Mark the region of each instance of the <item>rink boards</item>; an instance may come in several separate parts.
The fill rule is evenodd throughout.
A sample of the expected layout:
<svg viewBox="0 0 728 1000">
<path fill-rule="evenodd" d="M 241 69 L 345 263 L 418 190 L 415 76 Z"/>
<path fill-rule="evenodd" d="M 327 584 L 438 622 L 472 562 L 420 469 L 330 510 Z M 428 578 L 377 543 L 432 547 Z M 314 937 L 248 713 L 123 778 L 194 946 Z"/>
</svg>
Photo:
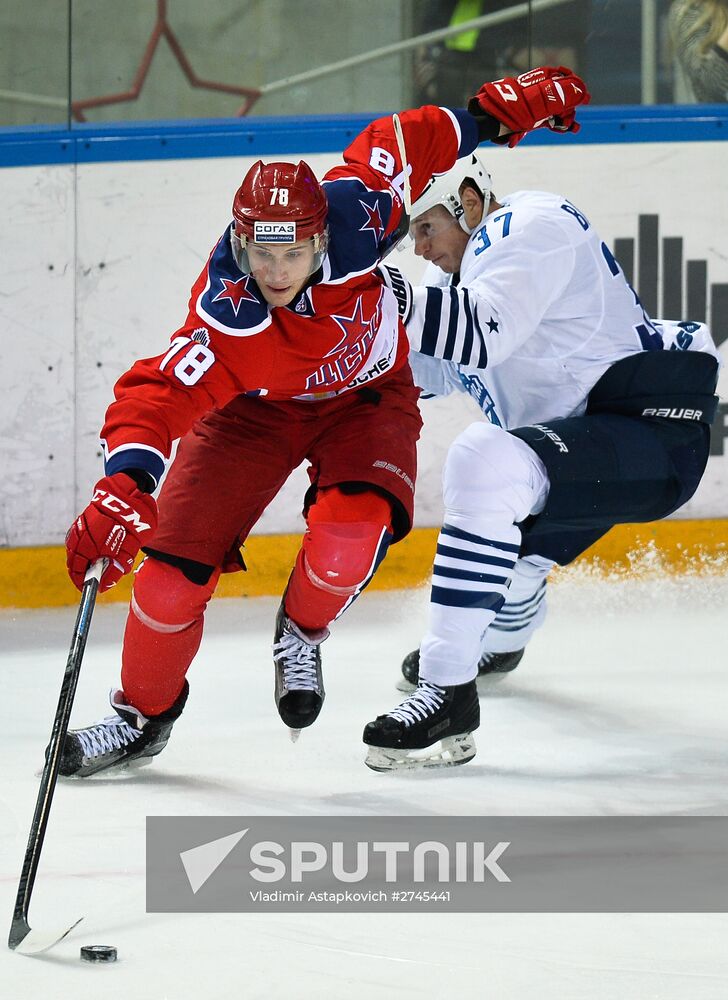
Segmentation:
<svg viewBox="0 0 728 1000">
<path fill-rule="evenodd" d="M 204 264 L 207 253 L 229 221 L 231 197 L 247 167 L 258 157 L 306 158 L 319 175 L 340 160 L 338 152 L 367 120 L 363 118 L 291 123 L 275 119 L 93 128 L 70 131 L 0 131 L 0 179 L 7 218 L 0 240 L 0 262 L 3 284 L 0 313 L 10 354 L 2 396 L 4 504 L 0 536 L 0 603 L 36 603 L 38 591 L 46 596 L 42 603 L 65 602 L 63 584 L 49 578 L 41 588 L 32 584 L 49 562 L 63 564 L 54 552 L 73 518 L 103 469 L 97 435 L 116 378 L 135 358 L 158 355 L 185 316 L 190 285 Z M 723 195 L 728 117 L 725 109 L 656 109 L 586 109 L 584 129 L 577 137 L 534 136 L 512 151 L 487 146 L 483 151 L 498 197 L 526 187 L 562 192 L 583 211 L 617 253 L 652 315 L 708 320 L 725 354 L 728 337 L 728 257 L 719 237 L 728 227 L 728 202 Z M 425 427 L 421 441 L 415 537 L 388 557 L 392 586 L 409 586 L 426 575 L 427 551 L 440 518 L 440 471 L 447 446 L 459 429 L 480 416 L 464 396 L 423 404 Z M 726 545 L 728 509 L 727 377 L 721 377 L 721 402 L 708 472 L 696 495 L 680 513 L 679 543 L 719 555 Z M 296 536 L 301 530 L 300 506 L 306 479 L 300 468 L 257 525 L 254 544 L 261 547 L 261 567 L 234 585 L 235 592 L 261 593 L 290 568 L 263 554 L 285 551 L 285 541 L 270 536 Z M 633 529 L 616 532 L 604 556 L 608 563 L 639 544 Z M 420 264 L 411 254 L 397 254 L 394 262 L 416 281 Z M 650 535 L 660 547 L 680 553 L 668 539 L 669 526 L 659 526 Z M 26 568 L 25 587 L 16 586 L 18 564 Z"/>
</svg>

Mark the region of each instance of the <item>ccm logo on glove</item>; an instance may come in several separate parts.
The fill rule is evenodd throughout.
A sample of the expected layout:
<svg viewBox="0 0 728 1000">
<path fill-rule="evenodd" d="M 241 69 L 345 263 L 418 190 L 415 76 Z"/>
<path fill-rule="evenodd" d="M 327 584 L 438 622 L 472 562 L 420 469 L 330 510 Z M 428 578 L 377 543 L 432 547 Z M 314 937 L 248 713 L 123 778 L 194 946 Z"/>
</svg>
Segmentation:
<svg viewBox="0 0 728 1000">
<path fill-rule="evenodd" d="M 157 523 L 157 506 L 153 497 L 139 489 L 135 481 L 123 472 L 101 479 L 96 486 L 91 502 L 75 521 L 66 537 L 67 565 L 70 578 L 78 589 L 82 588 L 86 571 L 91 563 L 104 557 L 109 563 L 101 579 L 99 590 L 106 591 L 131 569 L 142 543 L 141 536 L 152 533 Z"/>
<path fill-rule="evenodd" d="M 152 525 L 142 521 L 139 513 L 121 499 L 97 487 L 92 498 L 91 504 L 99 503 L 100 507 L 118 515 L 119 520 L 131 523 L 135 530 L 140 532 L 151 529 Z"/>
</svg>

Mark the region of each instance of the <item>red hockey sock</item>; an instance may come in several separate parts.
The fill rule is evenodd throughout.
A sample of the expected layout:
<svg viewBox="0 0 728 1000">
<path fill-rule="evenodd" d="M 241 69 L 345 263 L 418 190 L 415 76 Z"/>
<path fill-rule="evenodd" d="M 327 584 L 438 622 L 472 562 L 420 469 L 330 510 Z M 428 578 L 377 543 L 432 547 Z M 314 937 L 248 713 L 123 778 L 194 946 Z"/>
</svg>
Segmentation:
<svg viewBox="0 0 728 1000">
<path fill-rule="evenodd" d="M 126 701 L 146 716 L 157 715 L 169 708 L 181 693 L 187 671 L 199 647 L 202 636 L 204 611 L 219 578 L 219 571 L 214 573 L 207 585 L 201 586 L 190 582 L 179 569 L 150 557 L 145 560 L 136 576 L 123 644 L 121 682 Z"/>
<path fill-rule="evenodd" d="M 342 493 L 338 486 L 319 491 L 316 502 L 308 511 L 307 528 L 287 591 L 285 605 L 288 616 L 305 631 L 317 631 L 326 627 L 367 584 L 385 553 L 392 536 L 392 507 L 387 498 L 373 491 L 351 494 Z"/>
</svg>

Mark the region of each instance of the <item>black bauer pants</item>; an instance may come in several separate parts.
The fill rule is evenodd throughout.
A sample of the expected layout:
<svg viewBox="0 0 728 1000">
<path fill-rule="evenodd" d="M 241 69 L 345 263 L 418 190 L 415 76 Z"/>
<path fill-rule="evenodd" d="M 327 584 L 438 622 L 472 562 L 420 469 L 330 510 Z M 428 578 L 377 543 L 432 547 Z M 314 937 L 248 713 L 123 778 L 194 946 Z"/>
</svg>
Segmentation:
<svg viewBox="0 0 728 1000">
<path fill-rule="evenodd" d="M 707 465 L 710 449 L 710 427 L 717 409 L 718 362 L 709 354 L 666 351 L 642 353 L 620 360 L 605 373 L 591 391 L 585 415 L 516 429 L 511 432 L 526 442 L 544 461 L 551 483 L 545 510 L 521 523 L 523 538 L 520 556 L 539 554 L 565 566 L 617 524 L 646 522 L 661 519 L 683 506 L 694 495 Z M 668 416 L 644 415 L 644 410 L 672 414 Z"/>
</svg>

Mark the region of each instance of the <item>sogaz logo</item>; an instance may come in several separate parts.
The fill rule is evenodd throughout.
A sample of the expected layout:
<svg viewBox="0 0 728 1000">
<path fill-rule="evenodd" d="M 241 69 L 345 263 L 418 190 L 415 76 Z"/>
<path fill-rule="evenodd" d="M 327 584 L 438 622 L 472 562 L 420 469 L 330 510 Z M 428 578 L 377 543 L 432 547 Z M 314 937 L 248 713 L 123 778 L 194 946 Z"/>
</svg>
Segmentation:
<svg viewBox="0 0 728 1000">
<path fill-rule="evenodd" d="M 256 221 L 254 224 L 254 241 L 257 243 L 296 243 L 296 222 L 260 222 Z"/>
</svg>

